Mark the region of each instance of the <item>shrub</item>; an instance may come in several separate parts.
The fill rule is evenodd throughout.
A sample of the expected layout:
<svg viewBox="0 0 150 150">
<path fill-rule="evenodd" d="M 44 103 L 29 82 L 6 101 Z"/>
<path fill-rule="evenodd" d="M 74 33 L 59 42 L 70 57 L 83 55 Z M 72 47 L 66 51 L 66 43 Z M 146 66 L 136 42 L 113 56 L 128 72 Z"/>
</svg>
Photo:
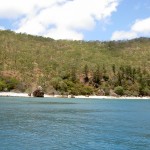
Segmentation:
<svg viewBox="0 0 150 150">
<path fill-rule="evenodd" d="M 60 81 L 58 85 L 58 90 L 61 91 L 67 92 L 67 85 L 64 81 Z"/>
<path fill-rule="evenodd" d="M 6 83 L 5 82 L 0 80 L 0 91 L 3 91 L 4 88 L 6 88 Z"/>
<path fill-rule="evenodd" d="M 139 95 L 142 96 L 150 96 L 150 89 L 147 87 L 140 87 L 139 90 Z"/>
<path fill-rule="evenodd" d="M 109 80 L 109 76 L 107 75 L 103 75 L 103 77 L 104 81 L 108 81 Z"/>
<path fill-rule="evenodd" d="M 117 94 L 122 96 L 124 94 L 124 90 L 122 86 L 117 86 L 116 88 L 115 86 L 114 92 Z"/>
<path fill-rule="evenodd" d="M 80 92 L 78 92 L 82 95 L 89 95 L 93 93 L 93 88 L 89 86 L 82 86 Z"/>
<path fill-rule="evenodd" d="M 13 79 L 6 79 L 6 86 L 8 90 L 11 90 L 16 88 L 19 83 L 19 81 L 16 81 L 18 80 L 11 78 Z"/>
<path fill-rule="evenodd" d="M 59 82 L 61 82 L 63 80 L 59 77 L 55 77 L 51 79 L 51 83 L 53 87 L 57 90 L 59 89 Z"/>
</svg>

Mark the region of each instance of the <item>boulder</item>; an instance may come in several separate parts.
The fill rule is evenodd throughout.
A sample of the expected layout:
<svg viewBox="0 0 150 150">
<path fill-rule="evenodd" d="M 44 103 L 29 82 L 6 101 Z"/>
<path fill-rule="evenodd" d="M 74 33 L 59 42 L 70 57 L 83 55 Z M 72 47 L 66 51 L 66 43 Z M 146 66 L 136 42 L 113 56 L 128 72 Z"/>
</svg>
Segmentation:
<svg viewBox="0 0 150 150">
<path fill-rule="evenodd" d="M 41 86 L 40 86 L 33 92 L 33 96 L 36 97 L 44 97 L 44 92 Z"/>
</svg>

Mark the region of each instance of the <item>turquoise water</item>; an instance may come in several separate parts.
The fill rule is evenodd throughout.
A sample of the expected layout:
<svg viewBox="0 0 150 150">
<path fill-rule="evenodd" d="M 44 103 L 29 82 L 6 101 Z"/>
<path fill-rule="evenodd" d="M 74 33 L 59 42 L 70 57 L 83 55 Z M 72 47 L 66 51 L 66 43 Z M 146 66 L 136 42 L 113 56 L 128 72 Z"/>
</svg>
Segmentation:
<svg viewBox="0 0 150 150">
<path fill-rule="evenodd" d="M 0 97 L 0 150 L 150 150 L 150 100 L 107 100 L 81 99 L 83 100 L 75 99 L 64 99 L 36 98 L 22 98 Z"/>
</svg>

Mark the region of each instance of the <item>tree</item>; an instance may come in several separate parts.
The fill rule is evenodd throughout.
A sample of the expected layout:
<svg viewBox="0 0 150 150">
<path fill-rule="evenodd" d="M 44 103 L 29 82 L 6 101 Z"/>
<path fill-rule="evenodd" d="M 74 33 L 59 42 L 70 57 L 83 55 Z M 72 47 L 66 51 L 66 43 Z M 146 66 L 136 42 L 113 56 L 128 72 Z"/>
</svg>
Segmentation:
<svg viewBox="0 0 150 150">
<path fill-rule="evenodd" d="M 124 90 L 122 86 L 117 86 L 116 88 L 115 86 L 114 92 L 117 94 L 122 96 L 124 94 Z"/>
<path fill-rule="evenodd" d="M 116 67 L 114 63 L 112 66 L 112 70 L 115 75 L 116 72 Z"/>
<path fill-rule="evenodd" d="M 58 90 L 62 91 L 63 92 L 67 92 L 67 85 L 64 81 L 60 81 L 58 86 Z"/>
<path fill-rule="evenodd" d="M 117 75 L 117 77 L 118 83 L 116 83 L 120 86 L 122 86 L 122 78 L 123 80 L 121 72 L 119 71 Z"/>
<path fill-rule="evenodd" d="M 63 80 L 59 77 L 54 77 L 56 78 L 52 78 L 51 81 L 52 86 L 57 90 L 59 89 L 59 83 Z"/>
<path fill-rule="evenodd" d="M 8 91 L 9 90 L 15 89 L 19 83 L 19 81 L 13 78 L 9 78 L 11 79 L 7 79 L 5 80 Z"/>
<path fill-rule="evenodd" d="M 93 82 L 96 83 L 96 88 L 99 84 L 100 86 L 101 81 L 100 72 L 100 68 L 98 64 L 95 72 L 94 71 L 93 78 Z"/>
<path fill-rule="evenodd" d="M 84 68 L 84 76 L 85 74 L 84 81 L 85 83 L 89 81 L 88 73 L 89 71 L 87 63 Z"/>
<path fill-rule="evenodd" d="M 135 81 L 136 69 L 134 67 L 132 70 L 132 80 L 134 84 Z"/>
<path fill-rule="evenodd" d="M 5 90 L 3 89 L 6 88 L 6 83 L 4 81 L 0 80 L 0 91 L 1 91 Z"/>
<path fill-rule="evenodd" d="M 103 72 L 105 75 L 107 71 L 105 65 L 103 65 Z"/>
<path fill-rule="evenodd" d="M 77 79 L 76 71 L 76 67 L 73 66 L 71 70 L 71 76 L 70 74 L 71 80 L 72 82 L 76 83 Z"/>
</svg>

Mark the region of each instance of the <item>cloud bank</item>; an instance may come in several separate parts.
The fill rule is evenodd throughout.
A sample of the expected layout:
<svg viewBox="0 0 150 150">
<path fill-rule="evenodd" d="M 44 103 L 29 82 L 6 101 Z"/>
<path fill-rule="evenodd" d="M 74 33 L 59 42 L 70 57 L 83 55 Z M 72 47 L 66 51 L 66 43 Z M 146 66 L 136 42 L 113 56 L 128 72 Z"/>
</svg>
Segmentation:
<svg viewBox="0 0 150 150">
<path fill-rule="evenodd" d="M 123 40 L 135 38 L 142 36 L 150 36 L 150 17 L 145 19 L 140 20 L 136 20 L 135 22 L 131 27 L 129 31 L 115 31 L 112 36 L 111 39 L 112 40 Z"/>
<path fill-rule="evenodd" d="M 1 2 L 0 9 L 0 18 L 6 18 L 13 21 L 13 25 L 16 32 L 20 32 L 30 34 L 37 35 L 41 35 L 46 37 L 50 37 L 56 39 L 65 39 L 80 40 L 84 39 L 83 30 L 92 30 L 96 26 L 97 22 L 102 21 L 111 16 L 113 12 L 115 12 L 118 6 L 119 0 L 37 0 L 25 0 L 27 1 L 19 0 L 6 0 Z"/>
</svg>

